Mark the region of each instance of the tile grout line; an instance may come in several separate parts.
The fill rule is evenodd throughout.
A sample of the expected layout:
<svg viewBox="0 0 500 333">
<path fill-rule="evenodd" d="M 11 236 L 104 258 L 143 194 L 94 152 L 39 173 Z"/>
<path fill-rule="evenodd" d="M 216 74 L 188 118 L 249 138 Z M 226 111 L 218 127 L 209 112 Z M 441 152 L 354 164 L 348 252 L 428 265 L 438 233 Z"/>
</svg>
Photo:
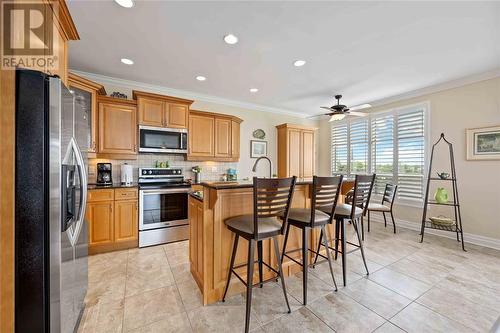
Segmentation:
<svg viewBox="0 0 500 333">
<path fill-rule="evenodd" d="M 339 289 L 339 293 L 370 311 L 384 319 L 384 323 L 375 328 L 375 331 L 387 323 L 389 325 L 393 325 L 404 331 L 406 331 L 392 321 L 398 315 L 414 303 L 417 306 L 421 306 L 437 315 L 450 320 L 450 322 L 459 324 L 470 329 L 469 326 L 447 316 L 419 302 L 424 297 L 434 288 L 438 288 L 447 289 L 441 287 L 440 283 L 456 273 L 455 273 L 460 266 L 455 266 L 448 272 L 440 267 L 436 268 L 438 270 L 447 274 L 445 274 L 435 282 L 430 283 L 422 280 L 411 275 L 407 272 L 401 272 L 392 266 L 406 259 L 412 262 L 416 262 L 415 257 L 424 247 L 415 248 L 412 244 L 407 244 L 407 239 L 402 239 L 405 241 L 400 244 L 404 247 L 408 245 L 410 250 L 414 248 L 413 253 L 407 254 L 393 262 L 386 265 L 379 264 L 375 262 L 374 263 L 380 266 L 380 270 L 375 270 L 368 276 L 351 271 L 353 273 L 361 276 L 361 278 L 353 282 L 354 284 L 364 278 L 374 283 L 380 287 L 393 293 L 410 300 L 408 304 L 387 319 L 383 316 L 357 301 L 351 296 L 345 293 L 346 288 Z M 420 295 L 414 299 L 410 299 L 406 296 L 383 285 L 371 279 L 370 276 L 374 273 L 385 268 L 407 277 L 431 286 Z M 290 298 L 295 300 L 301 305 L 292 312 L 300 311 L 303 308 L 312 314 L 316 318 L 330 329 L 335 330 L 323 320 L 307 306 L 303 306 L 299 300 L 289 293 L 287 293 Z M 265 323 L 261 322 L 257 316 L 254 307 L 252 314 L 255 318 L 258 325 L 254 330 L 258 330 L 259 328 L 265 331 L 264 326 L 281 319 L 287 314 L 284 314 Z M 128 282 L 128 270 L 130 269 L 129 260 L 131 256 L 131 252 L 127 251 L 127 259 L 125 271 L 126 273 L 124 293 L 122 300 L 125 302 Z M 180 297 L 183 311 L 182 314 L 187 316 L 191 331 L 193 330 L 193 324 L 187 314 L 186 305 L 182 297 Z M 167 254 L 170 253 L 167 248 L 162 246 L 162 251 L 166 258 L 169 269 L 173 270 Z M 329 283 L 317 275 L 313 269 L 310 274 L 316 277 L 319 281 L 329 287 L 331 287 Z M 125 332 L 124 328 L 125 314 L 124 316 L 125 305 L 122 310 L 121 327 L 121 331 Z M 374 238 L 372 244 L 376 247 L 380 245 L 384 240 L 384 238 L 378 239 Z M 173 283 L 175 285 L 178 295 L 180 296 L 179 282 L 173 276 Z M 338 294 L 333 291 L 329 291 L 326 295 L 321 296 L 314 300 L 314 302 L 328 295 L 337 296 Z M 100 306 L 96 309 L 99 315 L 95 318 L 98 319 L 101 314 L 99 313 L 103 310 Z M 464 263 L 459 264 L 470 263 L 472 259 L 470 257 L 466 257 Z M 144 327 L 160 321 L 161 319 L 140 327 Z M 391 242 L 391 245 L 397 246 L 398 242 Z M 447 245 L 436 245 L 448 249 Z M 376 251 L 376 249 L 370 249 L 370 246 L 364 246 L 372 251 Z M 165 287 L 165 286 L 148 291 L 153 291 Z M 97 332 L 98 326 L 94 327 L 94 331 Z M 386 238 L 386 239 L 395 240 L 398 238 Z M 426 263 L 420 263 L 420 265 L 426 266 Z M 473 303 L 480 304 L 472 300 L 469 301 Z M 487 285 L 488 289 L 495 290 Z M 360 256 L 358 252 L 354 255 Z M 333 263 L 339 265 L 337 261 Z M 445 254 L 449 254 L 447 250 Z M 409 258 L 413 256 L 413 260 Z"/>
<path fill-rule="evenodd" d="M 122 318 L 121 332 L 124 332 L 125 311 L 125 298 L 128 279 L 128 268 L 129 256 L 130 250 L 127 250 L 127 257 L 125 273 L 125 285 L 123 298 L 122 303 L 123 301 Z"/>
<path fill-rule="evenodd" d="M 178 294 L 179 294 L 179 297 L 182 304 L 183 309 L 188 321 L 191 332 L 193 332 L 193 325 L 187 311 L 186 307 L 179 290 L 178 284 L 174 276 L 173 276 L 174 284 Z M 168 259 L 167 251 L 166 247 L 162 246 L 162 248 L 170 270 L 171 270 L 171 267 L 170 262 Z M 173 275 L 173 271 L 172 274 Z"/>
<path fill-rule="evenodd" d="M 465 327 L 470 329 L 475 332 L 480 332 L 472 328 L 467 325 L 463 324 L 460 322 L 436 311 L 424 304 L 418 303 L 420 302 L 415 301 L 415 303 L 426 308 L 427 309 L 439 315 L 444 317 L 449 320 Z"/>
</svg>

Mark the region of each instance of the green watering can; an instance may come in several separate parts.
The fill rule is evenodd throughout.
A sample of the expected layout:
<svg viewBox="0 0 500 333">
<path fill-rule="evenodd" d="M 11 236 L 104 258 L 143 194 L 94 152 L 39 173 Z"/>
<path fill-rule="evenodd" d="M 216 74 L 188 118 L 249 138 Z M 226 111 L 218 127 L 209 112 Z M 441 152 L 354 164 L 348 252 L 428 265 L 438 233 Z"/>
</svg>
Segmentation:
<svg viewBox="0 0 500 333">
<path fill-rule="evenodd" d="M 434 197 L 437 203 L 443 204 L 448 202 L 448 193 L 446 189 L 441 187 L 437 188 L 435 195 L 434 196 Z"/>
</svg>

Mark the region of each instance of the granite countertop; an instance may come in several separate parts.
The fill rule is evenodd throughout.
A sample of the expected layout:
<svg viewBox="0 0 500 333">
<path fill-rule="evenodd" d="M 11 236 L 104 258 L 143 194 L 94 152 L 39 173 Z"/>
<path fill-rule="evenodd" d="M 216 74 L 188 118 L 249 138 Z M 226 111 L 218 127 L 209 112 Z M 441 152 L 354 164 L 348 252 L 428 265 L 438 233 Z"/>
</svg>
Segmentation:
<svg viewBox="0 0 500 333">
<path fill-rule="evenodd" d="M 125 188 L 137 188 L 138 186 L 138 184 L 136 183 L 132 183 L 132 185 L 123 185 L 120 183 L 113 183 L 112 185 L 108 185 L 102 186 L 104 185 L 98 185 L 94 183 L 90 183 L 92 184 L 88 184 L 87 188 L 88 190 L 105 189 Z"/>
<path fill-rule="evenodd" d="M 202 202 L 203 202 L 203 192 L 201 191 L 191 191 L 193 192 L 189 192 L 189 195 L 194 198 Z"/>
<path fill-rule="evenodd" d="M 250 180 L 246 181 L 222 181 L 206 182 L 202 182 L 201 185 L 207 187 L 215 189 L 221 189 L 244 188 L 249 188 L 253 187 L 253 180 Z M 312 178 L 297 178 L 296 185 L 308 185 L 312 184 Z"/>
</svg>

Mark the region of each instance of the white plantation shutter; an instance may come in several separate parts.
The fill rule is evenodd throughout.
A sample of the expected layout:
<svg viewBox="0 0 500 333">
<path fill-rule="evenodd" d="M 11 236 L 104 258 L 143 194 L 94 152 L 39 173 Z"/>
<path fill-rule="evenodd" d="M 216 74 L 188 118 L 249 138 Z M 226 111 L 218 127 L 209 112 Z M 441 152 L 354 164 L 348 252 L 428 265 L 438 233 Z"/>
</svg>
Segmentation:
<svg viewBox="0 0 500 333">
<path fill-rule="evenodd" d="M 349 142 L 350 146 L 350 170 L 349 170 L 351 174 L 364 174 L 369 171 L 368 164 L 368 159 L 369 151 L 368 147 L 369 143 L 368 136 L 368 120 L 366 119 L 352 121 L 349 128 L 350 134 L 350 138 Z"/>
<path fill-rule="evenodd" d="M 332 125 L 331 134 L 331 145 L 332 149 L 331 160 L 331 167 L 332 173 L 337 174 L 348 174 L 348 129 L 346 123 L 342 123 L 340 124 Z"/>
<path fill-rule="evenodd" d="M 383 193 L 386 183 L 394 183 L 394 117 L 392 113 L 372 117 L 371 125 L 371 146 L 372 162 L 371 171 L 376 174 L 374 189 L 375 193 Z"/>
<path fill-rule="evenodd" d="M 424 182 L 424 172 L 426 160 L 426 115 L 427 105 L 421 105 L 392 110 L 388 112 L 371 114 L 367 117 L 362 119 L 354 119 L 333 123 L 331 132 L 332 162 L 332 174 L 341 173 L 351 175 L 356 174 L 373 173 L 377 175 L 374 186 L 375 193 L 382 193 L 387 183 L 398 184 L 398 200 L 414 202 L 423 202 Z"/>
<path fill-rule="evenodd" d="M 397 143 L 398 156 L 397 160 L 398 164 L 397 176 L 398 180 L 398 198 L 415 199 L 421 200 L 423 198 L 424 184 L 425 148 L 424 109 L 418 109 L 407 112 L 402 112 L 397 115 Z"/>
</svg>

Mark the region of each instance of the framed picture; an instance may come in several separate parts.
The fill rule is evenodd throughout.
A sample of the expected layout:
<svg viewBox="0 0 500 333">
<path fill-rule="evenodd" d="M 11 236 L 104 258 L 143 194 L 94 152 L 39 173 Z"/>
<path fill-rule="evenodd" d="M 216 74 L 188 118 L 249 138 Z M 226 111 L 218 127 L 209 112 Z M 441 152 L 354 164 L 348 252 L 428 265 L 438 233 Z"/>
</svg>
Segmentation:
<svg viewBox="0 0 500 333">
<path fill-rule="evenodd" d="M 251 158 L 256 158 L 264 156 L 267 156 L 267 141 L 265 141 L 251 140 Z"/>
<path fill-rule="evenodd" d="M 469 129 L 466 130 L 467 148 L 467 160 L 500 160 L 500 126 L 493 127 L 489 127 Z"/>
</svg>

